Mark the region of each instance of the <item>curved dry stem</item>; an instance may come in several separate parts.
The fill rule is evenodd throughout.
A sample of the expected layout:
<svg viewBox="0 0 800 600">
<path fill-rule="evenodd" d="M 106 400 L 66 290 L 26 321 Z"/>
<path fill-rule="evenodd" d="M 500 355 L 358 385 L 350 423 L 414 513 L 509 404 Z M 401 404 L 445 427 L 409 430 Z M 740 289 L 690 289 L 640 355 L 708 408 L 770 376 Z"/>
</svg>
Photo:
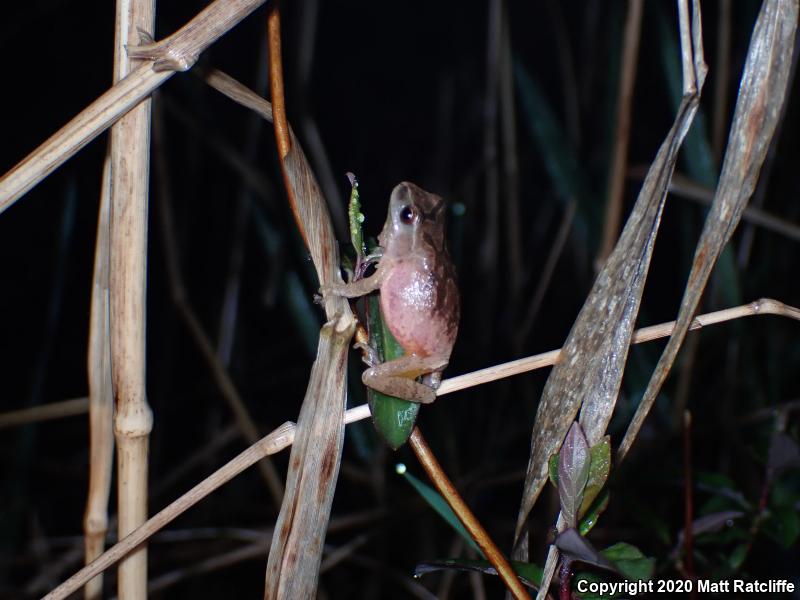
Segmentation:
<svg viewBox="0 0 800 600">
<path fill-rule="evenodd" d="M 414 427 L 409 438 L 409 443 L 415 454 L 438 491 L 452 509 L 489 561 L 495 568 L 499 576 L 509 591 L 516 600 L 531 598 L 508 561 L 464 501 L 441 467 L 418 427 Z"/>
</svg>

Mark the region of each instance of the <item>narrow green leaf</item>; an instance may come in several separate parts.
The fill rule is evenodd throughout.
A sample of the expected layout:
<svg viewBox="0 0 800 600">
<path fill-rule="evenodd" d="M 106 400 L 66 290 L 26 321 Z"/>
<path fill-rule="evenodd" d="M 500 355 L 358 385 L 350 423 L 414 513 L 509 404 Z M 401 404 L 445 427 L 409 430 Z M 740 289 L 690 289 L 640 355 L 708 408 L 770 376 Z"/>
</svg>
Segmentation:
<svg viewBox="0 0 800 600">
<path fill-rule="evenodd" d="M 552 485 L 554 485 L 557 489 L 558 485 L 558 463 L 559 457 L 558 453 L 557 453 L 550 456 L 548 463 L 548 469 L 549 479 Z"/>
<path fill-rule="evenodd" d="M 475 542 L 466 530 L 461 522 L 447 503 L 438 492 L 414 476 L 407 472 L 406 466 L 401 463 L 396 466 L 396 472 L 407 480 L 427 503 L 481 556 L 485 556 Z"/>
<path fill-rule="evenodd" d="M 732 572 L 738 571 L 741 567 L 748 554 L 748 550 L 752 545 L 749 543 L 741 543 L 735 548 L 728 559 L 728 565 Z"/>
<path fill-rule="evenodd" d="M 590 458 L 588 479 L 584 491 L 584 497 L 578 515 L 579 519 L 587 512 L 605 484 L 610 471 L 611 461 L 610 436 L 605 436 L 602 440 L 590 448 L 589 453 Z"/>
<path fill-rule="evenodd" d="M 412 402 L 383 394 L 368 387 L 367 395 L 374 425 L 383 438 L 392 449 L 396 450 L 406 442 L 414 426 L 421 403 Z M 370 338 L 370 342 L 375 348 L 382 360 L 386 361 L 395 359 L 403 355 L 404 351 L 386 326 L 381 314 L 378 296 L 374 295 L 367 298 L 367 303 Z"/>
<path fill-rule="evenodd" d="M 596 497 L 594 502 L 588 507 L 583 516 L 579 521 L 578 530 L 583 537 L 595 526 L 600 515 L 605 511 L 608 506 L 610 498 L 610 494 L 607 489 L 603 489 L 601 493 Z"/>
<path fill-rule="evenodd" d="M 416 566 L 414 572 L 415 578 L 427 573 L 443 570 L 452 570 L 468 572 L 478 572 L 489 575 L 497 575 L 496 569 L 486 560 L 459 559 L 438 560 L 421 563 Z M 535 564 L 516 561 L 509 561 L 512 567 L 523 583 L 533 588 L 537 588 L 541 584 L 542 568 Z"/>
</svg>

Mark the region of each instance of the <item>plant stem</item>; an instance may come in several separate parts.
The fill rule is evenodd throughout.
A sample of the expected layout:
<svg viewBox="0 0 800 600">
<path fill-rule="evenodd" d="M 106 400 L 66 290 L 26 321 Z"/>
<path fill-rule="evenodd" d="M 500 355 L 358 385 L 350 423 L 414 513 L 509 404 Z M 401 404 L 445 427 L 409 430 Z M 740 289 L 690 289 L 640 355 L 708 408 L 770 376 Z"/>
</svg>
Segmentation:
<svg viewBox="0 0 800 600">
<path fill-rule="evenodd" d="M 439 464 L 418 427 L 414 427 L 409 439 L 409 444 L 434 485 L 462 523 L 493 566 L 513 597 L 517 599 L 531 598 L 515 573 L 510 564 L 464 501 Z"/>
</svg>

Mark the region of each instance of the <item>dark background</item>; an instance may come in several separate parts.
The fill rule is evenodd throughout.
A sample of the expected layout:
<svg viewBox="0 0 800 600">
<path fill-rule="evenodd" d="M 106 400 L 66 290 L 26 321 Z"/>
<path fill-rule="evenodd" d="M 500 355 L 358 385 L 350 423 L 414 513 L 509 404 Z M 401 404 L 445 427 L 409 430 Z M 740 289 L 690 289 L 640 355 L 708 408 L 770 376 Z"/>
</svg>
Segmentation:
<svg viewBox="0 0 800 600">
<path fill-rule="evenodd" d="M 613 131 L 625 3 L 592 0 L 585 2 L 509 3 L 519 184 L 520 267 L 511 262 L 506 217 L 510 189 L 499 119 L 487 119 L 487 4 L 475 2 L 326 2 L 315 12 L 309 2 L 286 2 L 282 15 L 288 115 L 317 172 L 325 168 L 311 136 L 316 128 L 325 150 L 333 188 L 323 179 L 324 192 L 347 199 L 346 170 L 358 175 L 368 234 L 378 234 L 392 186 L 409 179 L 450 201 L 450 246 L 459 272 L 463 306 L 460 334 L 448 376 L 560 347 L 591 285 L 600 234 Z M 171 202 L 189 301 L 213 340 L 232 335 L 229 370 L 263 433 L 297 417 L 322 313 L 309 303 L 317 285 L 288 213 L 270 128 L 189 73 L 176 74 L 158 92 Z M 0 216 L 0 365 L 3 411 L 87 394 L 85 360 L 98 196 L 107 135 L 102 134 Z M 696 514 L 724 508 L 713 489 L 735 490 L 757 506 L 773 420 L 744 418 L 799 397 L 797 323 L 775 317 L 760 317 L 708 328 L 699 334 L 684 401 L 695 417 L 693 463 L 698 472 L 725 479 L 721 488 L 697 487 Z M 111 85 L 114 3 L 35 0 L 6 7 L 0 33 L 5 82 L 0 100 L 0 173 L 8 170 Z M 366 532 L 368 543 L 320 579 L 327 597 L 409 597 L 403 584 L 419 561 L 453 555 L 454 534 L 393 471 L 398 461 L 425 479 L 409 451 L 385 451 L 369 422 L 349 427 L 333 517 L 381 510 L 380 517 L 326 538 L 335 548 Z M 0 597 L 19 598 L 31 580 L 79 543 L 87 477 L 87 423 L 74 417 L 0 432 Z M 536 406 L 547 370 L 449 395 L 421 412 L 420 423 L 441 461 L 502 548 L 508 548 L 516 519 Z M 214 439 L 232 418 L 170 299 L 157 205 L 167 200 L 152 185 L 148 288 L 148 399 L 154 412 L 150 477 L 153 487 Z M 610 509 L 590 538 L 600 547 L 624 539 L 657 558 L 660 578 L 677 574 L 669 554 L 682 523 L 681 444 L 675 409 L 677 374 L 669 380 L 632 456 L 615 479 Z M 277 516 L 259 476 L 252 468 L 169 526 L 188 535 L 186 542 L 156 538 L 149 548 L 152 578 L 236 548 L 242 541 L 231 530 L 264 530 Z M 703 303 L 703 313 L 768 296 L 798 306 L 797 239 L 742 223 L 724 269 L 717 269 Z M 671 123 L 677 100 L 669 90 L 677 19 L 673 2 L 646 2 L 633 108 L 629 166 L 648 166 Z M 758 3 L 733 3 L 729 85 L 723 103 L 715 103 L 718 4 L 705 3 L 705 54 L 711 70 L 693 132 L 677 172 L 711 189 L 718 171 L 711 131 L 713 112 L 724 109 L 730 117 Z M 675 318 L 705 210 L 702 205 L 675 194 L 668 199 L 638 323 L 644 326 Z M 793 83 L 767 177 L 758 186 L 763 209 L 787 223 L 800 223 L 797 86 Z M 264 93 L 266 9 L 262 7 L 203 54 L 198 66 L 218 68 Z M 743 578 L 798 578 L 796 534 L 800 522 L 789 517 L 755 536 L 746 562 L 731 572 Z M 158 597 L 259 596 L 266 554 L 234 566 L 184 579 Z M 663 342 L 633 349 L 610 435 L 617 444 L 647 382 Z M 532 327 L 519 332 L 571 198 L 577 203 L 575 220 Z M 238 437 L 151 498 L 152 514 L 245 447 Z M 202 8 L 204 2 L 164 0 L 157 7 L 156 39 L 173 32 Z M 719 575 L 738 540 L 734 534 L 711 539 L 695 563 L 698 576 Z M 541 563 L 555 505 L 544 496 L 535 523 L 533 560 Z M 499 224 L 493 253 L 487 190 L 496 168 Z M 233 320 L 222 321 L 225 289 L 233 279 L 240 290 Z M 797 469 L 784 474 L 776 493 L 800 496 Z M 255 187 L 230 163 L 241 159 L 259 178 Z M 626 181 L 626 209 L 634 202 L 641 178 Z M 457 575 L 452 598 L 469 594 L 469 578 Z M 51 587 L 78 568 L 73 562 L 48 580 Z M 442 576 L 429 575 L 417 581 L 436 593 Z M 550 113 L 531 109 L 532 92 L 540 94 Z M 486 147 L 487 125 L 496 125 L 498 145 Z M 351 386 L 351 405 L 364 401 L 359 384 Z M 798 421 L 792 412 L 786 429 L 796 440 Z M 550 138 L 536 135 L 536 122 L 555 132 Z M 487 579 L 489 591 L 499 597 L 497 583 Z M 275 458 L 283 474 L 287 453 Z M 576 158 L 571 168 L 562 151 Z"/>
</svg>

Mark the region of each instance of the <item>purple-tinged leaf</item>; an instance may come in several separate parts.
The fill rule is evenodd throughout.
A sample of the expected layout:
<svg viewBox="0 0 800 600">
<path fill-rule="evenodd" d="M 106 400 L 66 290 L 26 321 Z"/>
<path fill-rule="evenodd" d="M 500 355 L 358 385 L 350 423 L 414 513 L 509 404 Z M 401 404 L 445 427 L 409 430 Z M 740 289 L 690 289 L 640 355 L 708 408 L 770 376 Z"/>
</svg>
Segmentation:
<svg viewBox="0 0 800 600">
<path fill-rule="evenodd" d="M 561 509 L 568 528 L 577 526 L 578 513 L 583 501 L 584 491 L 589 477 L 589 448 L 585 437 L 579 424 L 575 421 L 566 436 L 559 454 L 558 473 L 558 486 Z"/>
</svg>

